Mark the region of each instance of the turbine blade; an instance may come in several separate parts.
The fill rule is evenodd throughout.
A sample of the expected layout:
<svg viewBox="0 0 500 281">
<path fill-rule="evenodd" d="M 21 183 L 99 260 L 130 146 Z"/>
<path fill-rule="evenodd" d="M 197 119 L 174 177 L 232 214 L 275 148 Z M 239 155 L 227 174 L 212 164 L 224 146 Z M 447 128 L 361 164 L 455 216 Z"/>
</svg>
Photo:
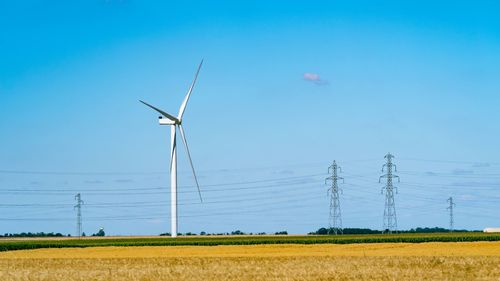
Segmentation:
<svg viewBox="0 0 500 281">
<path fill-rule="evenodd" d="M 174 125 L 175 126 L 171 126 L 171 147 L 170 170 L 172 173 L 172 166 L 173 162 L 174 152 L 176 152 L 176 126 Z"/>
<path fill-rule="evenodd" d="M 203 201 L 200 188 L 199 185 L 194 167 L 190 153 L 185 135 L 182 125 L 179 125 L 179 129 L 181 136 L 182 139 L 187 152 L 188 157 L 192 170 L 195 181 L 197 186 L 198 192 L 200 199 L 201 202 L 204 202 Z"/>
<path fill-rule="evenodd" d="M 178 122 L 178 119 L 162 110 L 155 107 L 141 100 L 138 100 L 142 103 L 149 107 L 158 112 L 165 117 L 171 120 L 171 121 Z"/>
<path fill-rule="evenodd" d="M 178 119 L 181 120 L 188 102 L 191 94 L 193 90 L 195 84 L 199 73 L 203 63 L 203 60 L 202 60 L 198 68 L 193 81 L 183 102 L 181 105 L 178 116 Z"/>
</svg>

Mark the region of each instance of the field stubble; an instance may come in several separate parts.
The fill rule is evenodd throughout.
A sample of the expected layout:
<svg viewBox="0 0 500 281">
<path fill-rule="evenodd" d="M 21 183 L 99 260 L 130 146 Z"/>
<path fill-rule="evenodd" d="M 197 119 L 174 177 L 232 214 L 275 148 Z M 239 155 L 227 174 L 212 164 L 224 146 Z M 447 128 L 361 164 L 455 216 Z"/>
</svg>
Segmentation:
<svg viewBox="0 0 500 281">
<path fill-rule="evenodd" d="M 466 243 L 427 243 L 417 244 L 395 243 L 339 245 L 264 245 L 199 247 L 193 246 L 163 247 L 118 247 L 43 249 L 0 253 L 0 280 L 142 280 L 146 281 L 153 280 L 499 280 L 500 272 L 500 242 L 468 242 Z"/>
</svg>

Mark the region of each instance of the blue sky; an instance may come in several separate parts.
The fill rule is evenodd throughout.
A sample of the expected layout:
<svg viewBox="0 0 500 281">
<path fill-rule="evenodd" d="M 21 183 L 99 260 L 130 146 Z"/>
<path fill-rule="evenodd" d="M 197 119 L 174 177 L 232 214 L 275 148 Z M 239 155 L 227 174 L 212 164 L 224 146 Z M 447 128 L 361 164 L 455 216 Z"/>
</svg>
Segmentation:
<svg viewBox="0 0 500 281">
<path fill-rule="evenodd" d="M 97 1 L 0 1 L 0 100 L 0 232 L 43 231 L 74 232 L 73 194 L 80 192 L 84 201 L 84 229 L 88 234 L 103 226 L 111 234 L 155 234 L 169 230 L 168 166 L 169 129 L 158 126 L 156 114 L 137 102 L 141 98 L 170 112 L 176 113 L 201 58 L 206 60 L 185 116 L 186 132 L 207 204 L 198 204 L 184 151 L 180 150 L 180 231 L 226 232 L 231 230 L 304 233 L 328 224 L 328 200 L 323 178 L 333 158 L 344 168 L 345 185 L 341 199 L 344 226 L 381 228 L 384 198 L 377 179 L 387 151 L 395 155 L 402 181 L 396 199 L 399 227 L 405 229 L 420 226 L 447 226 L 446 199 L 452 195 L 456 202 L 456 228 L 478 229 L 497 225 L 499 220 L 500 162 L 499 140 L 500 68 L 500 6 L 493 1 L 456 2 L 452 1 L 421 1 L 403 4 L 398 1 L 250 1 L 185 1 L 179 2 L 119 0 Z"/>
</svg>

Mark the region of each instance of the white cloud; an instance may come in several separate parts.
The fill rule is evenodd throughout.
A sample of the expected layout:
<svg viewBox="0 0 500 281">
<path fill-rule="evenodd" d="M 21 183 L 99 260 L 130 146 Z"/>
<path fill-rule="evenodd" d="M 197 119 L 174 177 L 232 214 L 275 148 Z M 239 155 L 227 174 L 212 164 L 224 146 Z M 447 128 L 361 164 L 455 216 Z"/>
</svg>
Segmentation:
<svg viewBox="0 0 500 281">
<path fill-rule="evenodd" d="M 100 180 L 99 180 L 85 180 L 84 183 L 89 184 L 100 184 L 104 182 Z"/>
<path fill-rule="evenodd" d="M 329 84 L 328 81 L 322 79 L 319 74 L 313 73 L 304 73 L 303 75 L 303 79 L 307 81 L 312 82 L 317 85 L 325 85 Z"/>
<path fill-rule="evenodd" d="M 474 171 L 473 170 L 459 169 L 455 169 L 451 172 L 455 175 L 469 175 L 474 173 Z"/>
<path fill-rule="evenodd" d="M 473 201 L 477 200 L 476 196 L 468 194 L 464 194 L 459 196 L 459 200 L 464 201 Z"/>
<path fill-rule="evenodd" d="M 305 80 L 314 81 L 320 81 L 321 79 L 319 75 L 314 73 L 304 73 L 304 75 L 303 76 Z"/>
<path fill-rule="evenodd" d="M 130 183 L 135 181 L 131 179 L 130 179 L 116 179 L 115 182 L 120 183 Z"/>
</svg>

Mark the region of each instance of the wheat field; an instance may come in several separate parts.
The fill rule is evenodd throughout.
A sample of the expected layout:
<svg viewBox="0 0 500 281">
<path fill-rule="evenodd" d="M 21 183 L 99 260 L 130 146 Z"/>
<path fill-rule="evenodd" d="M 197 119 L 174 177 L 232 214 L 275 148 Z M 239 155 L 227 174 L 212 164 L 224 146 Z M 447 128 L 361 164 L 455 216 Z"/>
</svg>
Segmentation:
<svg viewBox="0 0 500 281">
<path fill-rule="evenodd" d="M 292 245 L 206 246 L 144 247 L 108 247 L 45 249 L 14 251 L 0 253 L 0 280 L 142 280 L 146 281 L 153 280 L 500 280 L 500 242 L 461 242 L 459 243 L 423 243 L 419 244 L 401 243 L 356 244 L 340 245 L 331 244 L 311 245 Z"/>
</svg>

